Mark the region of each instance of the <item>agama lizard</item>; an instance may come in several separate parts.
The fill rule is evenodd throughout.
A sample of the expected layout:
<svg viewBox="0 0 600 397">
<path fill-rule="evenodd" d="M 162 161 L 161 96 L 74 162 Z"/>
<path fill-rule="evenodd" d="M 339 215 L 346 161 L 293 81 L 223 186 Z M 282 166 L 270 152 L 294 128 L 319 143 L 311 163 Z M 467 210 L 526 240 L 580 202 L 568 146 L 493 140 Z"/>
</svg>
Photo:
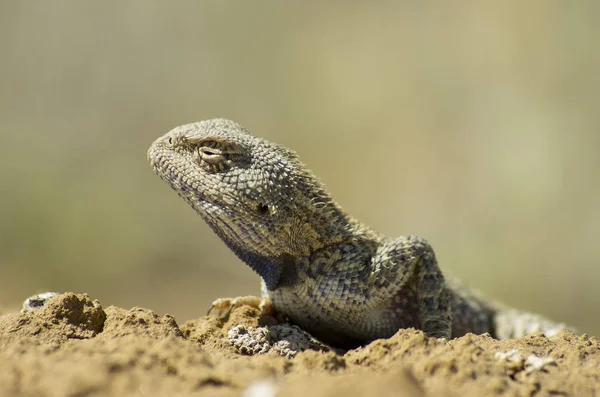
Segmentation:
<svg viewBox="0 0 600 397">
<path fill-rule="evenodd" d="M 504 339 L 539 331 L 550 335 L 569 327 L 561 323 L 555 323 L 540 316 L 508 308 L 479 296 L 452 278 L 444 277 L 431 247 L 424 239 L 416 236 L 392 238 L 381 235 L 344 212 L 325 190 L 323 185 L 298 159 L 295 153 L 281 146 L 253 136 L 239 124 L 225 119 L 214 119 L 177 127 L 155 141 L 148 151 L 148 158 L 156 173 L 187 201 L 234 253 L 262 278 L 262 298 L 250 297 L 216 300 L 213 306 L 222 311 L 243 303 L 250 303 L 267 313 L 278 312 L 322 341 L 337 346 L 355 346 L 380 338 L 390 337 L 400 328 L 414 327 L 423 330 L 427 336 L 448 338 L 461 336 L 469 332 L 477 334 L 488 333 L 497 338 Z"/>
</svg>

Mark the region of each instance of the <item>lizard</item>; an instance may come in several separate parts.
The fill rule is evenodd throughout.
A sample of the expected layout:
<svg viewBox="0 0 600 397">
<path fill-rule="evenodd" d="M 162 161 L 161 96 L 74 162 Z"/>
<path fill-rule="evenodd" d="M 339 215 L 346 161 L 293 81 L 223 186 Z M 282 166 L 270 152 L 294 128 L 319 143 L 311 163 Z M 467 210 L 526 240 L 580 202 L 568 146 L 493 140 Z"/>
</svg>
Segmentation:
<svg viewBox="0 0 600 397">
<path fill-rule="evenodd" d="M 497 339 L 507 339 L 538 331 L 551 335 L 571 328 L 538 315 L 516 310 L 486 298 L 441 271 L 433 249 L 425 239 L 412 235 L 393 238 L 382 235 L 349 215 L 334 201 L 318 178 L 301 162 L 292 150 L 252 135 L 241 124 L 225 119 L 213 119 L 176 127 L 152 143 L 147 155 L 153 169 L 165 181 L 189 204 L 236 255 L 261 277 L 261 297 L 222 298 L 215 301 L 210 309 L 227 314 L 235 306 L 248 304 L 260 309 L 264 315 L 277 313 L 323 342 L 342 347 L 360 346 L 376 339 L 390 337 L 400 329 L 412 327 L 423 330 L 426 336 L 449 339 L 472 333 L 479 334 L 488 333 Z"/>
</svg>

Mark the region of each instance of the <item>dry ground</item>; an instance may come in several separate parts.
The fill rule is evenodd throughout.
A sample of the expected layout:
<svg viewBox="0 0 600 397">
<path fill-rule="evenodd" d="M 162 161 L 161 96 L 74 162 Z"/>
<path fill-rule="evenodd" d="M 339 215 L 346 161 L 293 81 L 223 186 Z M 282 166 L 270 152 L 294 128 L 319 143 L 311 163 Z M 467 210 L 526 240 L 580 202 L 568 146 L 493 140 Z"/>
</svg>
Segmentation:
<svg viewBox="0 0 600 397">
<path fill-rule="evenodd" d="M 111 306 L 104 309 L 86 295 L 66 294 L 57 296 L 41 309 L 22 313 L 8 313 L 0 316 L 0 396 L 120 396 L 179 396 L 200 395 L 229 396 L 273 396 L 343 396 L 392 395 L 417 396 L 600 396 L 600 344 L 595 338 L 564 332 L 550 339 L 539 333 L 516 340 L 498 341 L 486 335 L 469 335 L 446 342 L 425 337 L 421 332 L 411 329 L 402 330 L 390 339 L 376 341 L 365 347 L 342 353 L 311 350 L 300 352 L 293 358 L 285 358 L 272 351 L 266 354 L 243 355 L 227 340 L 228 330 L 241 323 L 249 327 L 275 323 L 273 318 L 261 318 L 256 310 L 245 306 L 235 310 L 227 322 L 207 316 L 178 325 L 172 316 L 160 317 L 150 310 L 138 308 L 127 310 Z"/>
</svg>

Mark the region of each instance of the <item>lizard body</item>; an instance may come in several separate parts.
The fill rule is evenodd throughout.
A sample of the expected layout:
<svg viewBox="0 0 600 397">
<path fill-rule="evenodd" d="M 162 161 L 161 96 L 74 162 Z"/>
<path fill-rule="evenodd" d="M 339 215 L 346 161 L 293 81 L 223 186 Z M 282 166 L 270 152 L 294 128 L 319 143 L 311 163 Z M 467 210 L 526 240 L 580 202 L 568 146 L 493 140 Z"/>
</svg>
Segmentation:
<svg viewBox="0 0 600 397">
<path fill-rule="evenodd" d="M 488 332 L 495 337 L 503 339 L 538 331 L 552 334 L 569 327 L 535 315 L 518 311 L 487 300 L 450 278 L 445 278 L 438 265 L 433 249 L 424 239 L 414 236 L 391 238 L 381 235 L 345 213 L 329 195 L 320 182 L 298 159 L 293 151 L 249 134 L 240 124 L 224 119 L 214 119 L 177 127 L 155 141 L 148 151 L 148 158 L 156 173 L 187 201 L 234 253 L 262 278 L 262 307 L 270 306 L 324 342 L 339 346 L 354 346 L 380 338 L 390 337 L 400 328 L 415 327 L 434 337 L 457 337 L 469 332 L 479 334 Z"/>
</svg>

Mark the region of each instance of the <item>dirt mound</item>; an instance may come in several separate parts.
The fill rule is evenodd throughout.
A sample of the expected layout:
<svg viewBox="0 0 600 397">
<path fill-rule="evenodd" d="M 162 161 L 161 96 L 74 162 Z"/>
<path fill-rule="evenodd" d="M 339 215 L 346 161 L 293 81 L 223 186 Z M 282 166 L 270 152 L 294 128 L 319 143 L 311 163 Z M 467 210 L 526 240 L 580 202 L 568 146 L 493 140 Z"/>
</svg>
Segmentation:
<svg viewBox="0 0 600 397">
<path fill-rule="evenodd" d="M 276 322 L 274 318 L 262 318 L 255 309 L 245 306 L 235 309 L 227 321 L 208 316 L 178 326 L 174 318 L 168 315 L 161 317 L 149 310 L 137 308 L 126 310 L 112 306 L 105 309 L 86 295 L 67 293 L 52 298 L 43 307 L 19 313 L 9 313 L 0 317 L 0 396 L 185 396 L 190 395 L 243 396 L 341 396 L 394 395 L 413 396 L 591 396 L 600 394 L 600 344 L 595 338 L 564 332 L 550 339 L 538 333 L 516 340 L 498 341 L 486 336 L 469 335 L 449 341 L 426 338 L 422 332 L 410 329 L 400 331 L 390 339 L 376 341 L 365 347 L 343 352 L 328 349 L 297 328 Z"/>
</svg>

